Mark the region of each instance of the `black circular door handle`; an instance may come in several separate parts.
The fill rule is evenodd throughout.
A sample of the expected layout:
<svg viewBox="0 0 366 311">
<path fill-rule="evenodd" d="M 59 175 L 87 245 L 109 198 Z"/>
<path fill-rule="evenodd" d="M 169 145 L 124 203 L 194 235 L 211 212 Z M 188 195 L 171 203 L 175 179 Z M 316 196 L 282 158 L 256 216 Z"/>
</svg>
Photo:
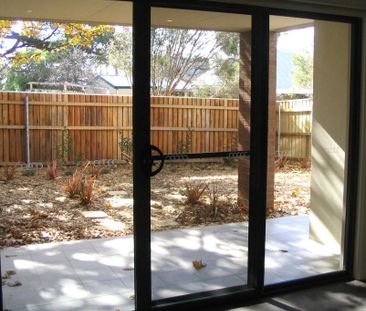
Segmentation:
<svg viewBox="0 0 366 311">
<path fill-rule="evenodd" d="M 151 158 L 150 167 L 150 175 L 151 177 L 157 175 L 162 169 L 164 165 L 164 155 L 162 151 L 157 147 L 153 145 L 150 145 Z M 155 162 L 157 161 L 153 159 L 153 153 L 154 151 L 158 153 L 159 160 L 158 161 L 160 162 Z M 156 169 L 155 167 L 156 165 Z"/>
</svg>

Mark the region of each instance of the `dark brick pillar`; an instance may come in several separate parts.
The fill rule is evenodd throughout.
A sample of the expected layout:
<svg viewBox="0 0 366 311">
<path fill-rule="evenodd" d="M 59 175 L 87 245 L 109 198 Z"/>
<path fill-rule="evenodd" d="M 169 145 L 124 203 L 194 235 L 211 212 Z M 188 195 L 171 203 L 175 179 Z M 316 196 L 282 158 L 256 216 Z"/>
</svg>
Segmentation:
<svg viewBox="0 0 366 311">
<path fill-rule="evenodd" d="M 251 32 L 240 33 L 240 58 L 239 81 L 239 113 L 238 146 L 239 150 L 250 150 L 250 116 L 251 94 Z M 247 210 L 249 207 L 249 185 L 250 163 L 250 158 L 239 158 L 238 169 L 238 203 Z"/>
<path fill-rule="evenodd" d="M 238 136 L 239 150 L 250 150 L 250 116 L 251 94 L 251 32 L 245 32 L 240 35 L 240 74 L 239 86 L 240 90 L 239 97 L 239 125 Z M 267 195 L 267 209 L 273 208 L 274 202 L 274 188 L 275 158 L 276 128 L 276 53 L 277 33 L 270 33 L 270 55 L 269 78 L 269 96 L 268 111 L 269 115 L 268 126 L 268 156 Z M 249 185 L 250 163 L 249 159 L 242 158 L 239 160 L 238 173 L 238 203 L 247 210 L 249 207 Z"/>
</svg>

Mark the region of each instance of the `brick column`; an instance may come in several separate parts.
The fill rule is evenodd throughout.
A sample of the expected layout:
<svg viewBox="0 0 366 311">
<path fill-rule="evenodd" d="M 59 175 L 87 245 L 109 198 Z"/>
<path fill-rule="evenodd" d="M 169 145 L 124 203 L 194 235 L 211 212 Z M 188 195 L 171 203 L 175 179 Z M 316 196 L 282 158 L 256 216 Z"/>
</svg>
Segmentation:
<svg viewBox="0 0 366 311">
<path fill-rule="evenodd" d="M 239 123 L 238 136 L 239 150 L 250 150 L 250 116 L 251 94 L 251 32 L 240 33 L 240 50 L 239 95 Z M 275 162 L 276 125 L 276 55 L 277 33 L 270 32 L 269 84 L 268 123 L 268 164 L 267 187 L 267 209 L 272 209 L 274 204 L 274 184 Z M 250 160 L 245 158 L 240 158 L 238 168 L 238 202 L 244 209 L 248 210 L 249 206 L 249 186 Z"/>
<path fill-rule="evenodd" d="M 250 116 L 251 94 L 251 32 L 240 33 L 240 57 L 239 80 L 239 118 L 238 141 L 238 150 L 250 150 Z M 250 158 L 239 158 L 238 167 L 238 204 L 248 211 L 249 208 L 249 185 L 250 163 Z"/>
</svg>

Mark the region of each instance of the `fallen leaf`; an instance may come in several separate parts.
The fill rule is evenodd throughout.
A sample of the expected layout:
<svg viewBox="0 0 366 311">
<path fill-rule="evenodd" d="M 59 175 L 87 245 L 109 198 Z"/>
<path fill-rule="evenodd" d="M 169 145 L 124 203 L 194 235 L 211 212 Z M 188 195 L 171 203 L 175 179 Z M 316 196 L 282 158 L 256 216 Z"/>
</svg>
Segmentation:
<svg viewBox="0 0 366 311">
<path fill-rule="evenodd" d="M 193 267 L 197 270 L 199 270 L 207 266 L 207 265 L 202 262 L 202 260 L 194 260 L 193 262 L 192 260 Z"/>
<path fill-rule="evenodd" d="M 132 271 L 135 269 L 132 267 L 126 267 L 122 269 L 125 271 Z"/>
</svg>

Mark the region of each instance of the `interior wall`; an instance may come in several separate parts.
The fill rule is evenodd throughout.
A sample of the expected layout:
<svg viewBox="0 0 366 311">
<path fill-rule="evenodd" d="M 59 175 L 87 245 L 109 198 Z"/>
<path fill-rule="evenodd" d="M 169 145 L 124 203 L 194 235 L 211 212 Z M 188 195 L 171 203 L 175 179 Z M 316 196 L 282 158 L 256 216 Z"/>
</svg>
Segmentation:
<svg viewBox="0 0 366 311">
<path fill-rule="evenodd" d="M 360 152 L 359 171 L 358 194 L 357 214 L 356 221 L 356 234 L 354 272 L 354 278 L 361 280 L 366 280 L 366 192 L 365 190 L 366 180 L 366 111 L 365 102 L 366 104 L 366 90 L 363 83 L 361 83 L 362 87 L 361 111 L 360 120 L 361 124 L 360 139 Z M 366 39 L 364 35 L 362 48 L 364 52 L 362 59 L 362 81 L 366 81 Z M 363 33 L 366 34 L 366 17 L 363 21 Z"/>
<path fill-rule="evenodd" d="M 344 213 L 346 177 L 346 163 L 348 143 L 348 133 L 350 74 L 350 51 L 351 33 L 349 24 L 320 21 L 314 21 L 314 96 L 312 135 L 312 164 L 310 222 L 310 234 L 311 238 L 338 249 L 342 246 L 342 241 L 344 228 Z"/>
<path fill-rule="evenodd" d="M 366 16 L 366 2 L 362 0 L 283 0 L 279 1 L 267 0 L 220 0 L 220 2 L 229 3 L 251 5 L 259 6 L 282 9 L 297 10 L 320 13 L 329 14 L 343 15 L 350 16 Z M 207 0 L 209 1 L 213 1 L 217 2 L 217 0 Z"/>
</svg>

